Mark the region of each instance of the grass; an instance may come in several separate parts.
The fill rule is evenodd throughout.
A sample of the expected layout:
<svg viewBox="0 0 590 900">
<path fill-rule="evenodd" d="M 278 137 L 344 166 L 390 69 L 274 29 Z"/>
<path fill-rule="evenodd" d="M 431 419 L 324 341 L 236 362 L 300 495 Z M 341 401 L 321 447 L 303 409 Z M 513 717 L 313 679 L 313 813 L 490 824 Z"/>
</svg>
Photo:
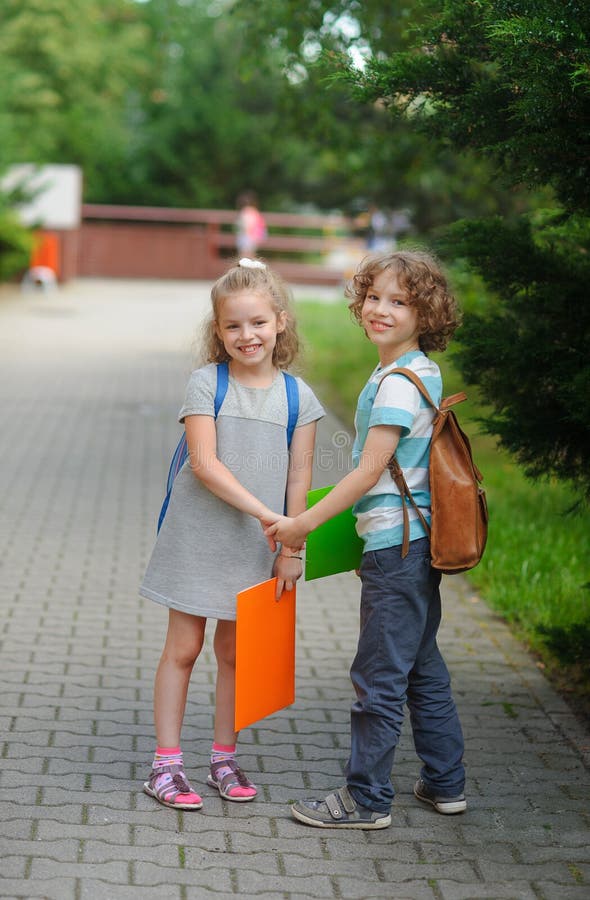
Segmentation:
<svg viewBox="0 0 590 900">
<path fill-rule="evenodd" d="M 471 438 L 475 460 L 482 471 L 490 513 L 488 545 L 482 563 L 466 576 L 490 606 L 499 612 L 536 655 L 541 665 L 580 715 L 590 718 L 590 552 L 590 510 L 568 513 L 577 498 L 569 487 L 552 481 L 532 483 L 505 453 L 498 449 L 493 438 L 480 433 L 477 420 L 483 411 L 475 389 L 464 386 L 449 354 L 437 354 L 443 374 L 446 395 L 465 388 L 470 399 L 456 408 L 461 423 Z M 307 379 L 313 384 L 323 402 L 350 428 L 359 391 L 378 360 L 374 348 L 350 319 L 345 302 L 334 304 L 307 302 L 297 303 L 297 316 L 305 347 L 303 361 Z"/>
</svg>

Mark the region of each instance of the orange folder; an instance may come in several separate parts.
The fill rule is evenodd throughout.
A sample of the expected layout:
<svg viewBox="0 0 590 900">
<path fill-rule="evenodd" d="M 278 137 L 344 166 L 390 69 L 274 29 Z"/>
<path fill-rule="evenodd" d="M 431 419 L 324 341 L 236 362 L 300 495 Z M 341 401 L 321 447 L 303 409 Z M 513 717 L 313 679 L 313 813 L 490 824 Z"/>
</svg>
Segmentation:
<svg viewBox="0 0 590 900">
<path fill-rule="evenodd" d="M 296 590 L 284 591 L 279 601 L 275 599 L 276 577 L 237 593 L 236 648 L 235 702 L 235 731 L 239 730 L 293 703 L 295 698 L 295 626 Z"/>
</svg>

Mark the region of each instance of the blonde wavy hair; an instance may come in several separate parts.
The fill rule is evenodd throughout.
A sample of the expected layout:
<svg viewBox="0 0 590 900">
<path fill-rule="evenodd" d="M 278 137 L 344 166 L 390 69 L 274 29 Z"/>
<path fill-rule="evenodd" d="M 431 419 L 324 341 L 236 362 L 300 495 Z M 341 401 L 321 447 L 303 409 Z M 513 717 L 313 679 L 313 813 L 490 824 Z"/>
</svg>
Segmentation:
<svg viewBox="0 0 590 900">
<path fill-rule="evenodd" d="M 211 290 L 212 313 L 204 323 L 203 340 L 203 355 L 206 361 L 217 363 L 229 361 L 230 357 L 217 333 L 217 326 L 223 301 L 232 294 L 244 291 L 250 291 L 270 297 L 276 314 L 285 313 L 285 329 L 277 335 L 276 342 L 273 352 L 273 364 L 280 369 L 287 368 L 295 359 L 299 351 L 299 339 L 297 334 L 296 323 L 291 307 L 291 292 L 279 275 L 266 266 L 257 268 L 236 264 L 215 282 Z"/>
<path fill-rule="evenodd" d="M 362 324 L 361 313 L 367 292 L 378 275 L 388 269 L 396 274 L 401 288 L 407 292 L 409 303 L 417 309 L 420 348 L 423 352 L 444 350 L 461 321 L 460 313 L 454 296 L 450 293 L 446 279 L 437 260 L 431 255 L 421 250 L 409 251 L 404 250 L 384 254 L 368 256 L 361 262 L 359 268 L 345 289 L 345 295 L 350 299 L 349 308 L 353 317 L 358 324 Z"/>
</svg>

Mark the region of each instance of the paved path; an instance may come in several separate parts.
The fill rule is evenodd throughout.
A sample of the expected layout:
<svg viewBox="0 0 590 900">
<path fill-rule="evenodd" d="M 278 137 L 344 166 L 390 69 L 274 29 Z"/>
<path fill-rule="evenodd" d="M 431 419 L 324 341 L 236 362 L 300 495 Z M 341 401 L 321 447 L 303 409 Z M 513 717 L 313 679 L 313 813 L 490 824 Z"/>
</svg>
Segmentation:
<svg viewBox="0 0 590 900">
<path fill-rule="evenodd" d="M 203 811 L 183 814 L 159 807 L 140 791 L 153 750 L 151 697 L 153 676 L 165 629 L 165 610 L 137 596 L 137 587 L 151 548 L 168 458 L 178 434 L 175 418 L 188 370 L 193 327 L 206 305 L 207 285 L 89 281 L 47 296 L 0 289 L 0 398 L 1 402 L 0 559 L 2 570 L 0 833 L 0 896 L 65 900 L 184 900 L 191 898 L 389 898 L 395 900 L 502 898 L 589 900 L 590 890 L 587 759 L 590 740 L 511 634 L 459 578 L 447 581 L 442 642 L 454 679 L 454 688 L 466 734 L 469 812 L 461 817 L 442 817 L 414 801 L 411 788 L 419 767 L 406 729 L 393 776 L 398 794 L 391 829 L 373 833 L 319 831 L 295 823 L 288 814 L 289 800 L 326 792 L 341 783 L 348 742 L 349 668 L 357 629 L 358 582 L 352 573 L 301 586 L 298 607 L 298 683 L 296 704 L 242 734 L 241 759 L 262 790 L 254 804 L 225 804 L 205 786 Z M 183 742 L 190 774 L 196 785 L 204 785 L 211 734 L 214 669 L 210 646 L 194 674 Z M 336 423 L 329 421 L 321 432 L 324 448 L 332 449 Z"/>
</svg>

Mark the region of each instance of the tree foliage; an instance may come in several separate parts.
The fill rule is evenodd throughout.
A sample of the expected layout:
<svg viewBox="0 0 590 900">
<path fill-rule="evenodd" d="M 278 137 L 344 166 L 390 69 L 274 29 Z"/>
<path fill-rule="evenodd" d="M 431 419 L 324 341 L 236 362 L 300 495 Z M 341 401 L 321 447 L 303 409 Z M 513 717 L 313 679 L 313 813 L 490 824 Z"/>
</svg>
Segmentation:
<svg viewBox="0 0 590 900">
<path fill-rule="evenodd" d="M 9 279 L 27 267 L 33 245 L 33 238 L 29 230 L 20 223 L 14 213 L 0 197 L 0 282 Z"/>
<path fill-rule="evenodd" d="M 138 16 L 138 6 L 129 0 L 4 0 L 0 7 L 0 135 L 2 147 L 2 162 L 67 162 L 81 165 L 88 183 L 100 184 L 111 168 L 124 166 L 127 156 L 129 132 L 127 114 L 134 97 L 129 87 L 146 75 L 147 63 L 142 54 L 147 33 Z"/>
<path fill-rule="evenodd" d="M 455 147 L 474 149 L 492 157 L 512 185 L 523 181 L 532 186 L 551 184 L 566 208 L 590 209 L 590 6 L 581 0 L 443 0 L 436 15 L 416 31 L 412 48 L 383 57 L 370 58 L 364 73 L 349 68 L 349 77 L 365 100 L 379 99 L 409 115 L 431 133 L 448 139 Z"/>
<path fill-rule="evenodd" d="M 388 7 L 379 0 L 274 0 L 272 7 L 259 0 L 4 0 L 0 8 L 0 170 L 12 162 L 75 162 L 84 169 L 86 200 L 194 206 L 230 206 L 244 187 L 256 189 L 265 209 L 292 209 L 307 205 L 353 212 L 372 202 L 391 208 L 410 208 L 417 231 L 431 235 L 434 228 L 464 217 L 445 237 L 446 253 L 468 259 L 494 290 L 494 302 L 467 315 L 458 357 L 467 378 L 479 384 L 492 410 L 486 426 L 526 465 L 529 472 L 571 478 L 590 492 L 590 470 L 586 472 L 590 432 L 588 339 L 590 308 L 584 300 L 588 282 L 590 167 L 590 8 L 579 0 L 405 0 Z M 0 255 L 13 261 L 24 252 L 23 236 L 9 221 L 0 237 Z M 551 208 L 545 212 L 525 191 L 538 188 Z"/>
<path fill-rule="evenodd" d="M 79 163 L 84 170 L 85 198 L 92 201 L 194 206 L 232 206 L 244 186 L 256 190 L 265 209 L 319 208 L 356 212 L 371 203 L 410 210 L 415 227 L 422 232 L 463 215 L 499 213 L 513 207 L 515 199 L 490 180 L 487 162 L 457 154 L 391 118 L 382 103 L 358 103 L 345 83 L 334 78 L 334 60 L 355 46 L 358 52 L 408 46 L 411 27 L 424 16 L 422 0 L 406 0 L 387 11 L 378 0 L 300 3 L 293 0 L 276 0 L 268 16 L 268 4 L 255 0 L 67 0 L 7 0 L 0 6 L 0 164 L 24 161 Z M 322 57 L 321 47 L 335 56 Z"/>
<path fill-rule="evenodd" d="M 553 213 L 460 222 L 443 240 L 448 253 L 465 256 L 495 291 L 496 301 L 486 310 L 468 315 L 462 332 L 459 362 L 468 379 L 482 386 L 482 394 L 493 410 L 485 425 L 522 462 L 531 476 L 552 475 L 573 480 L 589 497 L 590 405 L 590 364 L 587 351 L 590 334 L 590 307 L 586 301 L 590 272 L 590 44 L 590 6 L 570 0 L 442 0 L 438 15 L 416 29 L 411 48 L 371 59 L 363 72 L 345 63 L 345 77 L 363 100 L 384 102 L 395 117 L 410 121 L 429 135 L 488 157 L 506 185 L 550 186 L 555 196 Z"/>
<path fill-rule="evenodd" d="M 338 53 L 350 42 L 345 29 L 334 26 L 338 10 L 330 12 L 324 26 L 319 4 L 274 3 L 272 18 L 264 4 L 212 3 L 201 0 L 181 4 L 173 0 L 152 0 L 142 6 L 142 16 L 150 36 L 145 52 L 151 61 L 149 77 L 142 87 L 131 158 L 120 184 L 111 185 L 111 199 L 133 202 L 139 194 L 143 202 L 201 206 L 231 206 L 245 186 L 255 189 L 266 209 L 309 207 L 357 212 L 373 201 L 392 208 L 409 208 L 420 231 L 467 213 L 500 211 L 512 199 L 499 189 L 477 190 L 474 186 L 487 174 L 485 163 L 472 160 L 469 179 L 455 155 L 433 148 L 428 139 L 394 123 L 381 104 L 360 104 L 351 97 L 348 86 L 333 78 L 332 66 L 325 63 L 310 29 L 317 24 L 322 41 Z M 403 44 L 403 32 L 409 18 L 407 7 L 399 17 L 379 15 L 387 29 L 380 38 Z M 295 52 L 288 43 L 295 22 L 301 28 L 299 52 Z M 369 3 L 377 17 L 378 3 Z"/>
<path fill-rule="evenodd" d="M 436 0 L 406 0 L 389 6 L 378 0 L 316 0 L 306 3 L 301 0 L 274 0 L 272 17 L 267 16 L 265 0 L 238 0 L 230 5 L 231 17 L 238 21 L 244 35 L 244 57 L 253 66 L 258 65 L 258 47 L 269 43 L 278 50 L 286 76 L 280 96 L 289 98 L 288 121 L 295 114 L 318 159 L 330 158 L 332 178 L 326 178 L 326 193 L 322 181 L 313 181 L 309 195 L 321 206 L 335 206 L 349 210 L 373 203 L 383 207 L 408 209 L 416 230 L 422 234 L 460 217 L 510 212 L 527 203 L 519 191 L 508 192 L 492 176 L 492 169 L 483 157 L 468 153 L 458 154 L 449 142 L 434 143 L 428 133 L 421 133 L 404 119 L 391 117 L 382 98 L 376 96 L 368 103 L 359 103 L 339 75 L 348 70 L 358 73 L 361 59 L 385 58 L 394 49 L 408 48 L 416 25 L 426 19 Z M 305 175 L 302 180 L 304 191 L 308 184 Z"/>
<path fill-rule="evenodd" d="M 266 28 L 294 60 L 305 67 L 321 47 L 326 68 L 347 84 L 356 100 L 388 110 L 393 124 L 389 139 L 411 147 L 418 133 L 427 139 L 428 151 L 417 170 L 438 206 L 437 184 L 449 185 L 431 161 L 438 153 L 448 167 L 450 159 L 466 183 L 447 221 L 464 216 L 438 243 L 450 257 L 465 257 L 494 291 L 493 303 L 466 315 L 458 358 L 465 375 L 480 388 L 492 411 L 485 424 L 534 476 L 551 475 L 573 480 L 590 495 L 590 365 L 587 358 L 590 307 L 585 301 L 589 276 L 590 226 L 590 6 L 581 0 L 408 0 L 387 9 L 376 0 L 313 0 L 276 0 L 272 22 L 261 24 L 263 0 L 239 0 L 234 7 L 245 15 L 252 29 Z M 491 200 L 499 186 L 513 193 L 515 203 L 505 197 L 495 209 L 481 202 L 487 191 Z M 540 191 L 550 210 L 539 209 L 539 197 L 528 203 L 522 189 Z M 396 158 L 407 185 L 413 167 L 400 154 Z M 471 175 L 477 203 L 465 202 Z"/>
<path fill-rule="evenodd" d="M 497 218 L 457 223 L 440 243 L 450 256 L 461 252 L 483 276 L 497 298 L 480 312 L 466 315 L 460 334 L 457 360 L 468 382 L 479 384 L 482 396 L 493 410 L 483 423 L 486 431 L 499 437 L 503 446 L 514 454 L 533 478 L 551 475 L 575 482 L 587 493 L 590 488 L 588 461 L 590 457 L 590 366 L 588 360 L 590 321 L 587 298 L 590 275 L 590 222 L 584 217 L 567 218 L 554 212 L 541 227 L 524 217 L 508 222 Z"/>
<path fill-rule="evenodd" d="M 304 149 L 300 138 L 288 147 L 274 97 L 282 77 L 281 69 L 273 63 L 272 53 L 260 48 L 257 71 L 245 73 L 239 69 L 242 36 L 235 22 L 221 13 L 223 7 L 203 0 L 180 4 L 174 0 L 152 0 L 142 6 L 141 13 L 149 36 L 145 50 L 150 62 L 150 74 L 141 88 L 132 155 L 125 182 L 116 186 L 116 199 L 135 203 L 139 195 L 144 203 L 187 206 L 233 206 L 238 193 L 246 187 L 256 190 L 264 200 L 280 198 L 286 173 L 298 165 Z"/>
</svg>

